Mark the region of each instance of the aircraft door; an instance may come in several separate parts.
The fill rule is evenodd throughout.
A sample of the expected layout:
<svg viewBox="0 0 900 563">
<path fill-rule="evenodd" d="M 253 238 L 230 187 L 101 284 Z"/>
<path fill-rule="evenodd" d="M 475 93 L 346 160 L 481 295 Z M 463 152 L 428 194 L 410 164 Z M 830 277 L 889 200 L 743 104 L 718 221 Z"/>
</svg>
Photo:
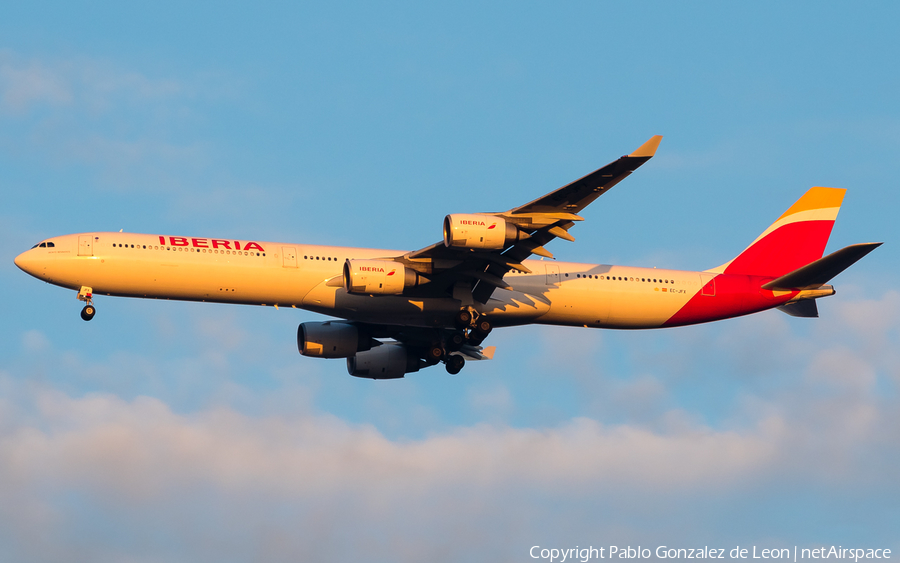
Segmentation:
<svg viewBox="0 0 900 563">
<path fill-rule="evenodd" d="M 715 283 L 715 274 L 710 274 L 700 273 L 701 285 L 701 294 L 705 296 L 715 296 L 716 292 Z"/>
<path fill-rule="evenodd" d="M 91 235 L 79 235 L 78 256 L 93 256 L 93 242 L 94 237 Z"/>
<path fill-rule="evenodd" d="M 293 247 L 282 247 L 283 263 L 283 267 L 298 268 L 297 261 L 296 249 Z"/>
<path fill-rule="evenodd" d="M 546 264 L 546 285 L 550 286 L 558 284 L 560 280 L 559 266 L 555 264 Z"/>
</svg>

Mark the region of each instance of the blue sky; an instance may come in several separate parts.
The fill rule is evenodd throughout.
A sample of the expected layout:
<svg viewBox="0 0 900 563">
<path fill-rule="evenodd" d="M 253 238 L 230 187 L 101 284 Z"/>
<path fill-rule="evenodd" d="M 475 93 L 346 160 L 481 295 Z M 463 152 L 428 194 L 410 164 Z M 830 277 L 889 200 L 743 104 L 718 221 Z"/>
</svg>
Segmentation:
<svg viewBox="0 0 900 563">
<path fill-rule="evenodd" d="M 50 3 L 8 5 L 0 22 L 0 265 L 0 282 L 7 296 L 0 346 L 0 559 L 14 561 L 527 561 L 530 546 L 850 546 L 897 549 L 900 448 L 900 304 L 896 218 L 900 144 L 898 8 L 892 3 L 848 4 L 598 3 L 390 4 Z M 457 378 L 433 368 L 390 383 L 348 377 L 342 362 L 299 357 L 295 342 L 296 325 L 317 315 L 266 308 L 100 298 L 94 321 L 81 322 L 74 293 L 34 281 L 13 266 L 13 256 L 52 234 L 109 230 L 412 249 L 437 241 L 445 213 L 504 210 L 531 200 L 635 149 L 654 133 L 665 136 L 656 157 L 587 210 L 574 244 L 556 240 L 551 249 L 560 259 L 690 269 L 711 268 L 732 258 L 813 184 L 849 189 L 828 249 L 871 240 L 887 243 L 835 280 L 837 295 L 821 302 L 819 320 L 794 319 L 775 311 L 703 326 L 631 333 L 531 326 L 494 332 L 495 360 L 470 365 Z"/>
</svg>

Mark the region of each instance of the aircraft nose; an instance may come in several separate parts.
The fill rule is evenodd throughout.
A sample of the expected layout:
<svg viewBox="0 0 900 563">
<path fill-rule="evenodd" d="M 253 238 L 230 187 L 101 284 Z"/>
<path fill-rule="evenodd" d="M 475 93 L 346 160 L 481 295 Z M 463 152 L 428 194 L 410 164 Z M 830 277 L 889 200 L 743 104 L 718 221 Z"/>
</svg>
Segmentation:
<svg viewBox="0 0 900 563">
<path fill-rule="evenodd" d="M 29 250 L 20 254 L 16 257 L 14 261 L 16 266 L 25 272 L 34 275 L 35 261 L 32 254 Z"/>
</svg>

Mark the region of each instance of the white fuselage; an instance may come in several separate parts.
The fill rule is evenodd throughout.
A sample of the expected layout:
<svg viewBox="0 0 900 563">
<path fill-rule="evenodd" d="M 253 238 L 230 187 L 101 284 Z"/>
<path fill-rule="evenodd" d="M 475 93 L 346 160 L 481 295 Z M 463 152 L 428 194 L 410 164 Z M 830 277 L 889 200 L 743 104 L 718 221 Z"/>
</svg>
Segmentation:
<svg viewBox="0 0 900 563">
<path fill-rule="evenodd" d="M 104 295 L 302 308 L 341 318 L 373 323 L 445 327 L 462 303 L 450 296 L 417 298 L 400 295 L 357 295 L 346 292 L 341 281 L 343 263 L 348 259 L 388 258 L 403 255 L 403 251 L 219 239 L 99 232 L 52 237 L 53 248 L 33 248 L 16 258 L 17 265 L 35 277 L 56 285 L 74 289 L 90 287 L 95 295 Z M 651 328 L 663 326 L 716 276 L 707 273 L 526 259 L 524 265 L 531 273 L 510 272 L 504 279 L 513 290 L 496 289 L 487 304 L 474 304 L 478 311 L 489 316 L 496 327 L 531 323 L 612 328 Z M 752 310 L 777 306 L 781 301 L 774 300 Z M 733 316 L 733 312 L 693 321 Z"/>
</svg>

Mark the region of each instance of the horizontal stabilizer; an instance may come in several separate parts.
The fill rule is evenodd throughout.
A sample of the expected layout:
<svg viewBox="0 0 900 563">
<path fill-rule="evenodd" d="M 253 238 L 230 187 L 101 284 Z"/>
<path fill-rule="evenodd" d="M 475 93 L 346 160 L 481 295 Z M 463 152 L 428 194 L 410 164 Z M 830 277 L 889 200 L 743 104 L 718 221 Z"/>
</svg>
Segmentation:
<svg viewBox="0 0 900 563">
<path fill-rule="evenodd" d="M 788 273 L 762 286 L 765 290 L 796 290 L 815 289 L 826 283 L 883 243 L 863 243 L 846 247 Z"/>
<path fill-rule="evenodd" d="M 806 299 L 801 301 L 791 302 L 778 307 L 778 309 L 791 316 L 809 318 L 818 318 L 818 314 L 817 305 L 815 299 Z"/>
</svg>

